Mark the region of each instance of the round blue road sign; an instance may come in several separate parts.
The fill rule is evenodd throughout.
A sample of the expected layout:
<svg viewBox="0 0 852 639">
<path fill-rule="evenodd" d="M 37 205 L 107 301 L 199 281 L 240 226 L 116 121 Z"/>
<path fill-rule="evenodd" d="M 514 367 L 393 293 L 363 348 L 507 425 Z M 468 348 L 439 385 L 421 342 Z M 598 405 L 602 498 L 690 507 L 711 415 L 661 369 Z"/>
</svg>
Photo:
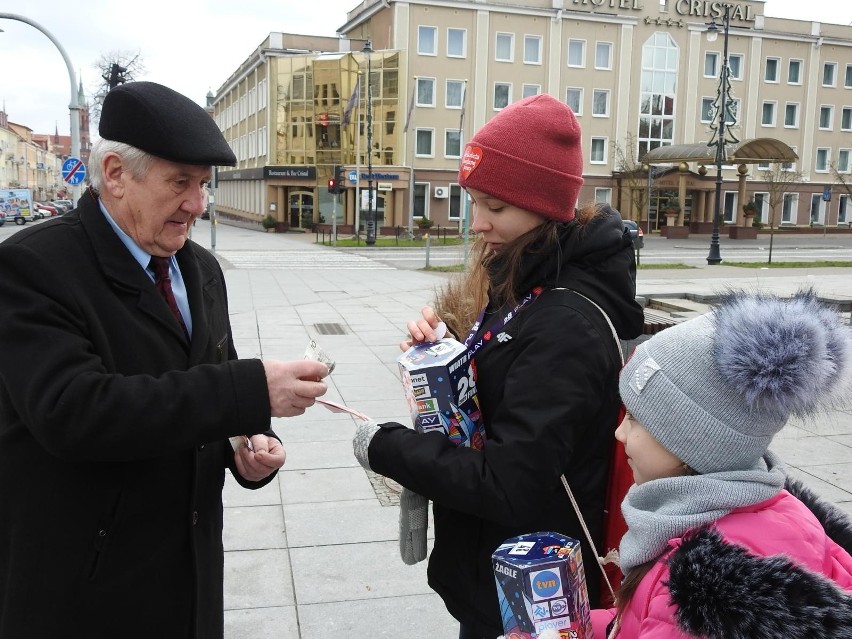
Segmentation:
<svg viewBox="0 0 852 639">
<path fill-rule="evenodd" d="M 82 161 L 77 158 L 70 157 L 62 164 L 62 170 L 63 180 L 70 185 L 75 185 L 80 184 L 85 180 L 86 174 L 86 168 Z"/>
</svg>

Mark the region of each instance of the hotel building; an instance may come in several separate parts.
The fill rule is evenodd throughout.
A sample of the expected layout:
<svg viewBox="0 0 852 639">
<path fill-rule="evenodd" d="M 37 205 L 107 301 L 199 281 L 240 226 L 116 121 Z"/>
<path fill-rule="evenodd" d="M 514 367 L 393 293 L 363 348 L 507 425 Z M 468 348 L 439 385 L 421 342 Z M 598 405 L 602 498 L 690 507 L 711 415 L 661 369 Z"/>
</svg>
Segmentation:
<svg viewBox="0 0 852 639">
<path fill-rule="evenodd" d="M 219 169 L 215 203 L 218 215 L 257 222 L 270 213 L 285 227 L 304 229 L 333 220 L 344 233 L 374 214 L 377 232 L 387 234 L 405 230 L 423 216 L 442 227 L 463 227 L 467 205 L 455 178 L 464 141 L 505 105 L 542 91 L 567 102 L 582 125 L 585 162 L 581 201 L 605 201 L 653 229 L 676 226 L 705 233 L 715 207 L 716 170 L 710 142 L 716 125 L 724 38 L 709 42 L 706 36 L 711 19 L 720 24 L 724 4 L 709 0 L 509 0 L 500 4 L 475 0 L 365 0 L 348 13 L 336 39 L 272 32 L 208 101 L 214 117 L 238 156 L 239 166 Z M 758 207 L 756 220 L 777 225 L 847 227 L 852 220 L 852 26 L 764 17 L 764 1 L 745 0 L 730 4 L 727 60 L 730 80 L 728 129 L 742 153 L 728 156 L 723 169 L 722 200 L 723 222 L 731 227 L 745 226 L 741 205 L 753 199 Z M 710 148 L 707 153 L 648 163 L 645 154 L 661 147 Z M 337 169 L 346 187 L 337 203 L 326 187 Z M 677 197 L 681 213 L 668 219 L 663 214 L 667 201 Z M 768 204 L 780 178 L 784 188 L 774 210 Z"/>
</svg>

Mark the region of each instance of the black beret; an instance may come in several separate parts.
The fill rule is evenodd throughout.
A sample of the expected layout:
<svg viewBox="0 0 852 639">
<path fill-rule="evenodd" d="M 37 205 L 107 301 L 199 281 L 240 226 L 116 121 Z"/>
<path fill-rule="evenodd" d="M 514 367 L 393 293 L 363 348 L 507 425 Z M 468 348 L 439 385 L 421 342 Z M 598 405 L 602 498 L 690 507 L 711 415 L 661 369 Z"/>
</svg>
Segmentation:
<svg viewBox="0 0 852 639">
<path fill-rule="evenodd" d="M 124 143 L 161 158 L 178 163 L 196 165 L 236 165 L 236 157 L 211 116 L 202 107 L 180 93 L 157 83 L 140 81 L 119 85 L 108 92 L 102 105 L 98 134 L 104 139 Z"/>
</svg>

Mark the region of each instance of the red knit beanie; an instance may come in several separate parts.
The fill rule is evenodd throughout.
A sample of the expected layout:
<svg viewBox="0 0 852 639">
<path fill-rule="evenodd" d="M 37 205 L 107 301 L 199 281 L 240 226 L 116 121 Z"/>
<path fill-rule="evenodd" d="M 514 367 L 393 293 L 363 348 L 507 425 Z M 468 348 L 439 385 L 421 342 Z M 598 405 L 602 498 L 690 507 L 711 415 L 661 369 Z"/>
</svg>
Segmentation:
<svg viewBox="0 0 852 639">
<path fill-rule="evenodd" d="M 580 188 L 582 184 L 583 162 L 580 127 L 570 107 L 545 93 L 523 99 L 504 108 L 481 128 L 466 145 L 459 172 L 458 182 L 462 187 L 476 189 L 514 206 L 557 221 L 569 221 L 573 219 Z"/>
</svg>

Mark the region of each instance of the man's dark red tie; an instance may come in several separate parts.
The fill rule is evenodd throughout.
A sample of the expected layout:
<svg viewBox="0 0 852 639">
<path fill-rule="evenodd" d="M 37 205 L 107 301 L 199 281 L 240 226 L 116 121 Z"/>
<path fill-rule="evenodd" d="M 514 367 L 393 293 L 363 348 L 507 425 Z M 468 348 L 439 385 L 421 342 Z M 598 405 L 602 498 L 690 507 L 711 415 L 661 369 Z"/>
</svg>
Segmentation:
<svg viewBox="0 0 852 639">
<path fill-rule="evenodd" d="M 189 340 L 188 332 L 182 316 L 179 309 L 172 289 L 169 271 L 170 265 L 170 257 L 151 256 L 150 265 L 155 275 L 155 285 L 167 303 L 172 313 L 179 323 L 185 334 Z"/>
</svg>

